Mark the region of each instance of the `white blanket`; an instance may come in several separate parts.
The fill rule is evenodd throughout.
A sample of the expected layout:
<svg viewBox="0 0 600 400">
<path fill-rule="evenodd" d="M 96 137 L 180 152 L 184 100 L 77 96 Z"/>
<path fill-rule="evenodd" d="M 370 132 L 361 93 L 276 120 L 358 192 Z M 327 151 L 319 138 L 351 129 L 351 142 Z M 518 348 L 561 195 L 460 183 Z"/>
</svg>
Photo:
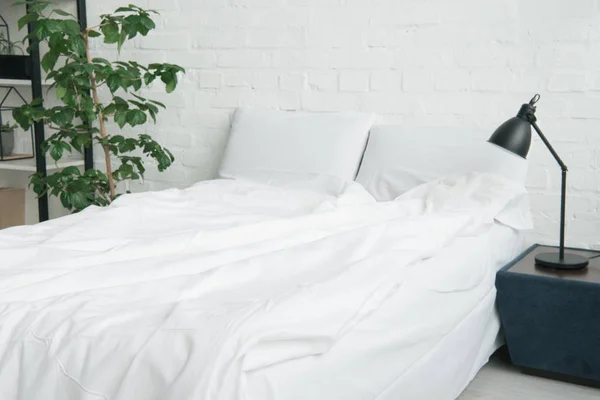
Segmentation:
<svg viewBox="0 0 600 400">
<path fill-rule="evenodd" d="M 407 271 L 460 237 L 473 235 L 496 219 L 519 229 L 529 226 L 524 187 L 492 175 L 467 175 L 430 183 L 414 190 L 389 203 L 376 203 L 357 184 L 332 185 L 314 182 L 269 186 L 248 182 L 221 180 L 202 183 L 188 189 L 124 196 L 107 209 L 91 209 L 80 214 L 31 227 L 16 228 L 0 232 L 0 399 L 246 399 L 245 373 L 293 359 L 326 353 L 353 326 L 376 310 L 400 286 Z M 456 286 L 474 279 L 455 277 Z"/>
</svg>

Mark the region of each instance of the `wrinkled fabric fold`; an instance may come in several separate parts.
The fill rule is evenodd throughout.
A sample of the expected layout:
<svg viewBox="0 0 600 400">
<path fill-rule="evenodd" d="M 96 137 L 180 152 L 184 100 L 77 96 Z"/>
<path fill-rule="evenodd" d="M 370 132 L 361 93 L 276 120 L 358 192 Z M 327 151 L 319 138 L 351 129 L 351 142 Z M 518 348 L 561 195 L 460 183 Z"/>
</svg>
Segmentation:
<svg viewBox="0 0 600 400">
<path fill-rule="evenodd" d="M 45 399 L 182 399 L 244 399 L 244 376 L 248 372 L 296 359 L 325 353 L 359 322 L 376 311 L 403 284 L 407 273 L 460 237 L 473 235 L 502 215 L 523 229 L 527 223 L 523 187 L 493 175 L 471 174 L 441 180 L 421 186 L 390 203 L 374 203 L 357 184 L 341 185 L 336 192 L 311 185 L 271 187 L 253 182 L 222 180 L 200 184 L 188 189 L 126 196 L 107 209 L 94 209 L 54 222 L 0 232 L 0 394 L 2 399 L 33 398 L 43 392 Z"/>
</svg>

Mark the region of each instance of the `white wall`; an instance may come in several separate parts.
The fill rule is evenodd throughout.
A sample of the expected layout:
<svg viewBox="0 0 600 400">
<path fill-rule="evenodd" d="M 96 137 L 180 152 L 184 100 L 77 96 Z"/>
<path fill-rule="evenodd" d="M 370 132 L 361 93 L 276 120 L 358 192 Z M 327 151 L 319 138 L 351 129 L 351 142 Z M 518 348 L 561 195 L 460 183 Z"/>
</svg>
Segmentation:
<svg viewBox="0 0 600 400">
<path fill-rule="evenodd" d="M 161 10 L 160 28 L 147 39 L 137 41 L 123 52 L 122 58 L 179 63 L 189 71 L 179 91 L 170 97 L 161 96 L 171 108 L 152 132 L 177 153 L 178 161 L 166 175 L 150 174 L 144 188 L 184 185 L 214 176 L 226 139 L 231 113 L 238 106 L 317 111 L 356 110 L 378 112 L 384 121 L 418 125 L 476 125 L 492 129 L 514 114 L 535 92 L 542 95 L 538 111 L 539 123 L 570 168 L 568 223 L 568 245 L 600 247 L 600 17 L 598 0 L 293 0 L 138 0 L 137 4 Z M 530 239 L 556 244 L 558 227 L 560 170 L 537 139 L 530 154 L 531 167 L 529 185 L 537 229 Z M 97 21 L 97 16 L 127 2 L 108 0 L 89 3 L 90 23 Z"/>
<path fill-rule="evenodd" d="M 8 25 L 12 42 L 20 41 L 24 38 L 26 34 L 26 30 L 19 31 L 17 23 L 18 19 L 23 15 L 25 7 L 23 6 L 13 6 L 13 2 L 5 1 L 7 2 L 2 1 L 4 2 L 0 2 L 0 13 L 6 21 Z M 5 28 L 1 28 L 0 32 L 6 34 Z"/>
</svg>

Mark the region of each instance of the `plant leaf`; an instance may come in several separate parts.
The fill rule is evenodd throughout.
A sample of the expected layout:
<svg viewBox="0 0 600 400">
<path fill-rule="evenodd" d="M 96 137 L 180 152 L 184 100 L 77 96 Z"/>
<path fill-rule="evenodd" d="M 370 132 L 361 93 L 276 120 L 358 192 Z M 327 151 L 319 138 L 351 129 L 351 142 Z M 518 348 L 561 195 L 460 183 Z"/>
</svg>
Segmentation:
<svg viewBox="0 0 600 400">
<path fill-rule="evenodd" d="M 47 72 L 54 68 L 58 60 L 59 54 L 56 52 L 51 50 L 47 52 L 44 56 L 41 61 L 41 65 L 45 72 Z"/>
<path fill-rule="evenodd" d="M 18 28 L 19 30 L 23 28 L 26 25 L 31 22 L 37 21 L 39 17 L 38 18 L 38 14 L 34 13 L 29 13 L 19 19 L 18 22 Z"/>
<path fill-rule="evenodd" d="M 137 110 L 131 110 L 127 112 L 127 121 L 132 127 L 143 124 L 147 121 L 147 117 L 145 113 L 143 111 Z"/>
<path fill-rule="evenodd" d="M 100 28 L 105 37 L 103 41 L 107 44 L 111 44 L 116 43 L 119 41 L 119 28 L 116 22 L 112 21 L 105 24 Z"/>
<path fill-rule="evenodd" d="M 55 9 L 54 12 L 59 15 L 64 16 L 69 16 L 75 18 L 77 18 L 74 15 L 63 10 L 59 9 Z"/>
<path fill-rule="evenodd" d="M 125 111 L 116 111 L 114 115 L 114 119 L 115 123 L 117 123 L 121 129 L 123 128 L 127 121 L 127 112 Z"/>
<path fill-rule="evenodd" d="M 109 76 L 107 80 L 107 84 L 111 92 L 115 92 L 120 88 L 121 80 L 120 76 L 116 74 L 114 74 Z"/>
<path fill-rule="evenodd" d="M 61 146 L 54 145 L 49 148 L 49 153 L 52 159 L 56 161 L 60 160 L 61 159 L 63 154 L 63 150 Z"/>
<path fill-rule="evenodd" d="M 56 88 L 56 94 L 58 99 L 62 99 L 66 94 L 67 93 L 67 89 L 65 87 L 57 85 Z"/>
</svg>

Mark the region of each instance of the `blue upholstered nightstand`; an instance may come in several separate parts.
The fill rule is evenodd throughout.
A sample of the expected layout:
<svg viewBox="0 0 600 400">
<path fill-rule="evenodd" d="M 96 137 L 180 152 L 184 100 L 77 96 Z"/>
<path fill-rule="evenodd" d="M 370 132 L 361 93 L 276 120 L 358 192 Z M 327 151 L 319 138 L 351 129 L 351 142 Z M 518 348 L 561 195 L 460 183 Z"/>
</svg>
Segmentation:
<svg viewBox="0 0 600 400">
<path fill-rule="evenodd" d="M 570 272 L 544 269 L 535 265 L 534 255 L 549 250 L 547 246 L 534 245 L 497 273 L 496 279 L 497 293 L 497 304 L 501 319 L 511 360 L 525 372 L 600 387 L 600 257 L 600 252 L 570 248 L 569 251 L 590 258 L 590 264 L 586 270 Z"/>
</svg>

